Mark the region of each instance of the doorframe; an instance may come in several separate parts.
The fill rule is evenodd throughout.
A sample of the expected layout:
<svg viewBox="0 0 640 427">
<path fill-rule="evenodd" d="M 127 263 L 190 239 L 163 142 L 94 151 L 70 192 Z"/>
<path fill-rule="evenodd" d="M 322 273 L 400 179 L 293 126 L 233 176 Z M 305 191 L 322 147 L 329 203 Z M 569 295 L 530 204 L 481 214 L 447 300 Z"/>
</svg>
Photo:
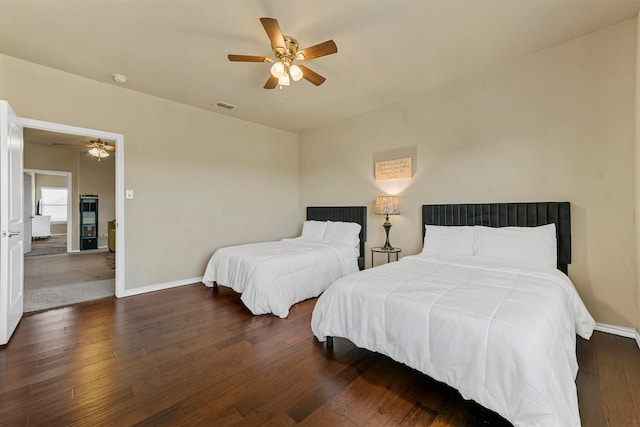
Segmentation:
<svg viewBox="0 0 640 427">
<path fill-rule="evenodd" d="M 115 296 L 118 298 L 125 296 L 124 290 L 125 266 L 125 228 L 124 219 L 125 215 L 124 208 L 124 135 L 115 133 L 67 125 L 20 117 L 23 127 L 40 130 L 77 135 L 93 138 L 109 139 L 115 141 L 115 188 L 116 232 L 116 247 Z"/>
<path fill-rule="evenodd" d="M 72 252 L 72 237 L 70 231 L 74 226 L 73 222 L 72 211 L 73 204 L 72 197 L 72 172 L 64 171 L 55 171 L 35 169 L 23 168 L 24 173 L 29 173 L 45 175 L 66 176 L 67 200 L 67 252 Z"/>
</svg>

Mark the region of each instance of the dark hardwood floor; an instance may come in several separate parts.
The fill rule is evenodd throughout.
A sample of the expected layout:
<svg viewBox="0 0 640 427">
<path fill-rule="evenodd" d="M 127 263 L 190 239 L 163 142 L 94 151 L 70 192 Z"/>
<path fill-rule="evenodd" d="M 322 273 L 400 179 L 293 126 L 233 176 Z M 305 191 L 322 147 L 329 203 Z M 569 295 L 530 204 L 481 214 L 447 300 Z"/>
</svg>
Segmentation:
<svg viewBox="0 0 640 427">
<path fill-rule="evenodd" d="M 110 298 L 24 316 L 10 343 L 0 349 L 0 426 L 76 426 L 261 425 L 354 426 L 377 425 L 400 426 L 490 426 L 509 425 L 503 418 L 473 402 L 463 400 L 456 391 L 386 357 L 360 349 L 338 337 L 331 352 L 315 340 L 310 329 L 310 318 L 315 299 L 295 305 L 286 320 L 269 315 L 251 316 L 231 289 L 221 287 L 214 291 L 198 284 L 118 300 Z M 591 341 L 579 340 L 577 348 L 580 370 L 577 381 L 583 426 L 640 426 L 640 350 L 634 340 L 596 332 Z"/>
</svg>

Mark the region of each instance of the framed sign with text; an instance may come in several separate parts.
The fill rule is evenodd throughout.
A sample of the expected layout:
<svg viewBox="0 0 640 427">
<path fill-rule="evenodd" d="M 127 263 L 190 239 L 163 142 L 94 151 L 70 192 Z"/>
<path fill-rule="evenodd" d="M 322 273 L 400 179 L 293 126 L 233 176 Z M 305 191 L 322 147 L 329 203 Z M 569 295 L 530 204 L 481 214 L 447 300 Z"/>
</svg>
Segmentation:
<svg viewBox="0 0 640 427">
<path fill-rule="evenodd" d="M 412 157 L 406 157 L 392 160 L 376 161 L 375 164 L 375 179 L 376 181 L 393 179 L 412 178 Z"/>
</svg>

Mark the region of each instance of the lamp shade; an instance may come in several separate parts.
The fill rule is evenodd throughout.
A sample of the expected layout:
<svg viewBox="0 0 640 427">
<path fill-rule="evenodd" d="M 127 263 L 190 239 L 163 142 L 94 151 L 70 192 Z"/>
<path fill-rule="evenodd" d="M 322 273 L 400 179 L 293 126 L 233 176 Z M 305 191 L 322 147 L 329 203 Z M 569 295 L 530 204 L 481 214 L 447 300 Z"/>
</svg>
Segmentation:
<svg viewBox="0 0 640 427">
<path fill-rule="evenodd" d="M 291 77 L 294 81 L 298 81 L 303 77 L 303 73 L 299 66 L 292 64 L 289 69 L 289 72 Z"/>
<path fill-rule="evenodd" d="M 275 62 L 271 68 L 271 73 L 274 77 L 278 78 L 282 77 L 285 73 L 285 67 L 283 63 L 279 61 Z"/>
<path fill-rule="evenodd" d="M 290 84 L 290 79 L 288 74 L 285 74 L 278 78 L 278 85 L 283 86 L 289 86 Z"/>
<path fill-rule="evenodd" d="M 375 214 L 380 215 L 394 215 L 399 214 L 399 201 L 397 196 L 378 196 L 376 199 Z"/>
</svg>

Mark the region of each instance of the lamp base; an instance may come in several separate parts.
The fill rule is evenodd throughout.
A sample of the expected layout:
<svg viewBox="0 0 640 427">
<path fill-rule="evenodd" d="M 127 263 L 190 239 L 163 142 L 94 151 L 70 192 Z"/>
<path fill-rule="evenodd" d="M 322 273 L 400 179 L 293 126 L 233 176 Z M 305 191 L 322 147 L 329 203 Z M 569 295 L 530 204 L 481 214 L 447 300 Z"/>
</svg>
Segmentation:
<svg viewBox="0 0 640 427">
<path fill-rule="evenodd" d="M 392 225 L 391 224 L 388 220 L 388 216 L 387 215 L 387 219 L 383 225 L 383 227 L 385 230 L 386 235 L 386 239 L 385 243 L 382 247 L 383 250 L 392 250 L 395 248 L 390 244 L 389 237 L 389 232 Z"/>
</svg>

